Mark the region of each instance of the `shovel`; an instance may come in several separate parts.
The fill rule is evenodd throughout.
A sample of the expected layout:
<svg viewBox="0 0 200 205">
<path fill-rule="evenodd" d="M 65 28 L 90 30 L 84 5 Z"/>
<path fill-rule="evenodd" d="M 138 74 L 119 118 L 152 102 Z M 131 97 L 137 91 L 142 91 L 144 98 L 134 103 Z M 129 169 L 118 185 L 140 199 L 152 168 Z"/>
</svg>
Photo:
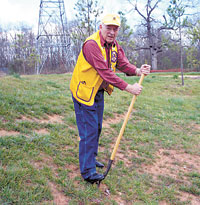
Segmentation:
<svg viewBox="0 0 200 205">
<path fill-rule="evenodd" d="M 122 137 L 127 123 L 130 115 L 133 108 L 134 102 L 135 104 L 136 98 L 138 96 L 134 95 L 133 97 L 127 113 L 125 117 L 124 121 L 119 134 L 116 142 L 112 153 L 110 158 L 108 162 L 107 169 L 103 175 L 104 175 L 104 180 L 107 175 L 111 167 L 115 157 L 117 150 L 119 146 L 120 141 Z M 143 81 L 145 75 L 143 73 L 141 76 L 138 84 L 141 85 Z M 98 186 L 100 186 L 101 181 L 99 181 Z"/>
</svg>

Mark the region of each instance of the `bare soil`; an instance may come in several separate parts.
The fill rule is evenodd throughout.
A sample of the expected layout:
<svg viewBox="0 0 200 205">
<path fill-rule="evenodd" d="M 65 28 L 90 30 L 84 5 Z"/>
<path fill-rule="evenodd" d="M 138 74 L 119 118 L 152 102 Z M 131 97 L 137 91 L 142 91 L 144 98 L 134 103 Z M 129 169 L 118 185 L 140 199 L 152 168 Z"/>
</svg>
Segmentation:
<svg viewBox="0 0 200 205">
<path fill-rule="evenodd" d="M 23 121 L 33 122 L 44 123 L 48 123 L 55 124 L 53 123 L 63 124 L 63 117 L 59 115 L 47 115 L 45 119 L 43 119 L 29 118 L 25 116 L 20 116 L 22 117 L 16 120 L 20 122 Z M 7 136 L 15 136 L 21 134 L 18 132 L 14 131 L 0 130 L 0 136 L 4 137 Z M 35 133 L 40 134 L 46 134 L 50 133 L 46 130 L 48 129 L 42 129 L 38 130 L 34 130 Z"/>
<path fill-rule="evenodd" d="M 17 120 L 20 121 L 26 121 L 33 122 L 46 123 L 50 123 L 55 124 L 53 123 L 63 124 L 63 117 L 59 115 L 47 115 L 45 119 L 27 118 L 29 117 L 23 116 L 19 119 Z"/>
<path fill-rule="evenodd" d="M 56 205 L 67 205 L 69 201 L 69 199 L 61 190 L 54 182 L 48 181 L 49 188 L 52 194 L 53 198 L 52 202 L 48 201 L 48 204 L 52 204 L 52 203 Z M 45 167 L 43 166 L 48 166 L 52 170 L 55 177 L 59 176 L 58 175 L 57 171 L 58 167 L 53 161 L 53 158 L 50 157 L 45 154 L 41 153 L 40 156 L 41 160 L 36 161 L 32 161 L 31 163 L 34 168 L 38 169 L 42 169 Z"/>
<path fill-rule="evenodd" d="M 200 173 L 200 156 L 196 155 L 193 155 L 186 153 L 182 150 L 173 150 L 159 149 L 156 154 L 156 158 L 155 162 L 151 165 L 143 165 L 140 170 L 145 173 L 147 173 L 151 175 L 155 181 L 161 180 L 159 178 L 163 176 L 165 177 L 169 177 L 174 180 L 178 183 L 185 184 L 189 184 L 187 174 L 192 172 L 199 173 Z M 190 201 L 192 205 L 199 205 L 200 203 L 200 197 L 186 192 L 181 192 L 180 190 L 178 198 L 179 197 L 181 201 Z"/>
<path fill-rule="evenodd" d="M 0 136 L 3 137 L 8 136 L 12 136 L 15 135 L 13 136 L 20 134 L 19 132 L 13 131 L 0 130 Z"/>
</svg>

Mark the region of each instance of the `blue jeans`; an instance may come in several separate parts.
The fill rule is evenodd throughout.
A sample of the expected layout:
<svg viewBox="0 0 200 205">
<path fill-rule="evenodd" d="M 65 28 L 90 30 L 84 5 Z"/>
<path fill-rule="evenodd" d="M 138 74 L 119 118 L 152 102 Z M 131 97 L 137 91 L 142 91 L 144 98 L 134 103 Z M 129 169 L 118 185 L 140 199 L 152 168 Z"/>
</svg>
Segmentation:
<svg viewBox="0 0 200 205">
<path fill-rule="evenodd" d="M 74 104 L 75 111 L 76 117 L 76 121 L 79 133 L 80 138 L 79 147 L 79 164 L 82 177 L 85 179 L 92 175 L 92 174 L 96 173 L 96 157 L 98 153 L 98 148 L 99 138 L 102 128 L 103 115 L 104 107 L 104 91 L 102 90 L 98 91 L 95 97 L 95 101 L 93 106 L 89 106 L 79 103 L 72 95 L 72 97 Z"/>
</svg>

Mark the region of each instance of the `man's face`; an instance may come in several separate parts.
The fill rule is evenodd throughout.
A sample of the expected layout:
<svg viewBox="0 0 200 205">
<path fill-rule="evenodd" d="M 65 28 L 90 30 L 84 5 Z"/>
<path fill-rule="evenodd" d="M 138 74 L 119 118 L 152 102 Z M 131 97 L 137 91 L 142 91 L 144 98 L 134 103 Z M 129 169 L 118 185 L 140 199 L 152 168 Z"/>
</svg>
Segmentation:
<svg viewBox="0 0 200 205">
<path fill-rule="evenodd" d="M 109 25 L 101 24 L 100 26 L 100 30 L 103 37 L 105 41 L 106 41 L 109 43 L 115 42 L 114 41 L 116 38 L 118 34 L 119 28 L 118 26 L 114 25 Z"/>
</svg>

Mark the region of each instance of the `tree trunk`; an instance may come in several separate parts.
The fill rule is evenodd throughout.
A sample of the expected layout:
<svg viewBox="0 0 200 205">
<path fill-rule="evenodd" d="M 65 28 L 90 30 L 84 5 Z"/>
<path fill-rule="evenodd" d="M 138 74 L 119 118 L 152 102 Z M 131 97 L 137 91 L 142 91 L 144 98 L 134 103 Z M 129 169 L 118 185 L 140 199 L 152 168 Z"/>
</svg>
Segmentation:
<svg viewBox="0 0 200 205">
<path fill-rule="evenodd" d="M 153 70 L 157 70 L 157 49 L 151 48 L 151 65 Z"/>
</svg>

